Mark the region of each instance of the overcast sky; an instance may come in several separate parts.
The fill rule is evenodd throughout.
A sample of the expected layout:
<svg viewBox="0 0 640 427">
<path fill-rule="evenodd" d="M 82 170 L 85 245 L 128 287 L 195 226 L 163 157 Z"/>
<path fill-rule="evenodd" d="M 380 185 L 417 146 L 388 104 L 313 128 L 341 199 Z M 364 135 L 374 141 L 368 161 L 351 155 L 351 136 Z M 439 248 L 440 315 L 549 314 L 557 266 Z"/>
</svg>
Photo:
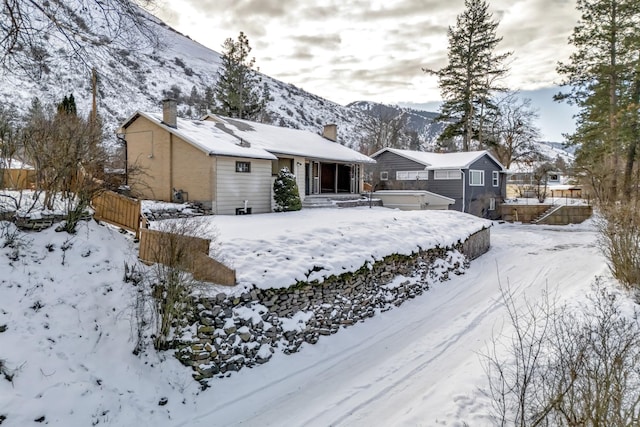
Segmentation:
<svg viewBox="0 0 640 427">
<path fill-rule="evenodd" d="M 160 0 L 160 6 L 154 13 L 174 28 L 212 49 L 222 52 L 221 45 L 227 37 L 236 38 L 241 30 L 248 36 L 257 65 L 264 73 L 341 104 L 359 100 L 367 100 L 388 103 L 408 103 L 421 104 L 441 99 L 436 78 L 422 73 L 422 68 L 438 69 L 447 64 L 447 29 L 464 9 L 464 0 L 186 0 L 177 1 Z M 505 82 L 510 88 L 529 91 L 544 89 L 539 97 L 535 91 L 532 97 L 544 117 L 546 109 L 553 109 L 555 118 L 564 123 L 561 129 L 541 128 L 547 139 L 559 140 L 561 132 L 570 132 L 573 128 L 571 117 L 573 110 L 552 105 L 547 93 L 562 80 L 555 71 L 558 61 L 565 61 L 570 53 L 568 38 L 578 18 L 574 0 L 494 0 L 489 2 L 494 18 L 499 20 L 498 34 L 504 38 L 497 50 L 514 52 L 509 62 L 511 72 Z"/>
</svg>

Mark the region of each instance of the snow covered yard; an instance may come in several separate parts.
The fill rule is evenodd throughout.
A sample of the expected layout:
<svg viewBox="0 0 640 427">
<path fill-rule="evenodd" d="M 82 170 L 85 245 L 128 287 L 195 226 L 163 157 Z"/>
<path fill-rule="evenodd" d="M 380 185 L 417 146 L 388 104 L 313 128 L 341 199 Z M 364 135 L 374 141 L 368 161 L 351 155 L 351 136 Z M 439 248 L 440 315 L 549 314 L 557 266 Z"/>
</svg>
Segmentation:
<svg viewBox="0 0 640 427">
<path fill-rule="evenodd" d="M 536 297 L 545 286 L 557 286 L 564 299 L 583 295 L 596 275 L 606 273 L 606 266 L 595 245 L 596 234 L 590 226 L 545 227 L 501 224 L 492 227 L 492 250 L 472 263 L 466 274 L 439 285 L 404 305 L 325 338 L 293 355 L 275 354 L 269 363 L 214 381 L 211 388 L 202 392 L 189 371 L 168 354 L 133 356 L 132 302 L 136 289 L 123 282 L 122 264 L 135 261 L 136 249 L 130 238 L 111 228 L 88 222 L 73 236 L 46 230 L 0 249 L 0 347 L 0 360 L 4 369 L 0 379 L 0 419 L 3 426 L 34 425 L 38 419 L 51 425 L 80 426 L 93 424 L 194 426 L 203 425 L 448 425 L 489 425 L 487 403 L 477 389 L 485 380 L 477 357 L 495 328 L 503 322 L 504 309 L 499 301 L 498 282 L 509 283 L 519 296 Z M 299 213 L 240 217 L 214 217 L 222 252 L 238 273 L 242 288 L 256 282 L 280 286 L 308 272 L 316 262 L 322 262 L 322 275 L 359 267 L 367 260 L 383 256 L 385 251 L 405 253 L 430 244 L 447 244 L 457 240 L 485 221 L 449 212 L 422 214 L 364 208 L 349 210 L 354 215 L 347 221 L 342 210 L 303 211 Z M 299 217 L 309 230 L 304 233 L 294 221 Z M 424 222 L 431 228 L 428 234 L 420 227 Z"/>
<path fill-rule="evenodd" d="M 355 271 L 366 263 L 376 261 L 391 253 L 408 255 L 421 249 L 451 246 L 484 228 L 492 227 L 490 221 L 454 211 L 401 211 L 377 207 L 373 208 L 362 207 L 345 209 L 316 209 L 252 216 L 218 216 L 200 218 L 211 224 L 213 232 L 218 234 L 219 250 L 227 265 L 237 270 L 237 281 L 243 287 L 277 288 L 290 286 L 299 281 L 321 280 L 329 275 Z"/>
</svg>

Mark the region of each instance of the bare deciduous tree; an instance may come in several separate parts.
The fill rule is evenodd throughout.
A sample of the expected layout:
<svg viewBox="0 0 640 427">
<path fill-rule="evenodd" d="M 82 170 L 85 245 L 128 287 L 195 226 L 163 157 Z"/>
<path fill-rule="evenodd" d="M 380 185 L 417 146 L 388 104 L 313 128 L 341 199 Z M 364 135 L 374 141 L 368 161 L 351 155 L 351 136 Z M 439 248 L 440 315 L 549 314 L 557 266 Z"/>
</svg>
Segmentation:
<svg viewBox="0 0 640 427">
<path fill-rule="evenodd" d="M 45 46 L 53 46 L 64 50 L 69 57 L 90 68 L 92 60 L 100 49 L 111 50 L 132 50 L 158 44 L 158 39 L 152 29 L 149 18 L 138 5 L 149 8 L 154 4 L 155 0 L 139 0 L 135 2 L 128 0 L 74 0 L 73 4 L 68 1 L 14 0 L 3 0 L 0 16 L 0 66 L 3 70 L 12 72 L 21 71 L 36 79 L 40 74 L 49 70 L 49 54 Z"/>
<path fill-rule="evenodd" d="M 399 111 L 395 108 L 390 108 L 381 105 L 375 106 L 373 110 L 368 111 L 368 117 L 363 123 L 362 135 L 363 135 L 359 150 L 365 154 L 370 155 L 386 147 L 403 149 L 416 148 L 410 147 L 415 136 L 408 130 L 407 116 L 404 111 Z"/>
<path fill-rule="evenodd" d="M 627 310 L 623 310 L 620 296 L 608 290 L 598 280 L 593 286 L 587 303 L 578 308 L 561 304 L 547 293 L 538 304 L 527 301 L 521 310 L 511 290 L 502 290 L 502 300 L 507 310 L 511 333 L 495 335 L 482 359 L 488 381 L 487 393 L 493 404 L 493 415 L 498 425 L 527 427 L 540 426 L 635 426 L 640 416 L 640 395 L 637 391 L 640 384 L 640 345 L 637 338 L 640 333 L 640 322 L 637 308 L 631 316 Z"/>
</svg>

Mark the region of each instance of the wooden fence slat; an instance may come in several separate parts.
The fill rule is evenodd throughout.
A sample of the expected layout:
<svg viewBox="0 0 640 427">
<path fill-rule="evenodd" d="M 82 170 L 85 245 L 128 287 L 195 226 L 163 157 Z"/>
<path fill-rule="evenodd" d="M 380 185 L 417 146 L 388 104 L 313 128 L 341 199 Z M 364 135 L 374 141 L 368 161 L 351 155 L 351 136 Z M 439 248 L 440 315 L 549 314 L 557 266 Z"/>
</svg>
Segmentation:
<svg viewBox="0 0 640 427">
<path fill-rule="evenodd" d="M 98 220 L 107 222 L 118 226 L 136 233 L 136 238 L 139 235 L 141 210 L 140 201 L 126 197 L 111 191 L 107 191 L 100 194 L 91 201 L 95 211 L 94 217 Z"/>
</svg>

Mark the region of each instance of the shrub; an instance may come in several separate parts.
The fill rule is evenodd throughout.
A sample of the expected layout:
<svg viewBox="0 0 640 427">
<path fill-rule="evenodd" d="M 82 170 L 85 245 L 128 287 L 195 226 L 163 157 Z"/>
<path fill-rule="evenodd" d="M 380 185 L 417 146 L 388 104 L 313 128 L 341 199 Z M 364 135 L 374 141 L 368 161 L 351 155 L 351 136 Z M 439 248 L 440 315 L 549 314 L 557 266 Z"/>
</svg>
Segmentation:
<svg viewBox="0 0 640 427">
<path fill-rule="evenodd" d="M 577 308 L 562 304 L 547 295 L 539 302 L 526 301 L 522 307 L 510 289 L 503 290 L 502 299 L 513 329 L 511 334 L 494 335 L 482 360 L 489 384 L 486 393 L 491 400 L 495 425 L 528 427 L 539 426 L 636 426 L 640 412 L 640 400 L 638 396 L 640 348 L 638 341 L 640 330 L 639 312 L 623 306 L 623 299 L 596 281 L 587 304 Z"/>
<path fill-rule="evenodd" d="M 301 209 L 302 207 L 301 201 L 295 175 L 290 172 L 287 168 L 283 168 L 279 173 L 274 182 L 273 186 L 275 206 L 275 212 L 297 211 Z"/>
<path fill-rule="evenodd" d="M 634 205 L 617 203 L 600 207 L 602 216 L 596 223 L 600 234 L 599 245 L 605 256 L 612 274 L 626 287 L 631 290 L 640 290 L 640 213 Z"/>
</svg>

